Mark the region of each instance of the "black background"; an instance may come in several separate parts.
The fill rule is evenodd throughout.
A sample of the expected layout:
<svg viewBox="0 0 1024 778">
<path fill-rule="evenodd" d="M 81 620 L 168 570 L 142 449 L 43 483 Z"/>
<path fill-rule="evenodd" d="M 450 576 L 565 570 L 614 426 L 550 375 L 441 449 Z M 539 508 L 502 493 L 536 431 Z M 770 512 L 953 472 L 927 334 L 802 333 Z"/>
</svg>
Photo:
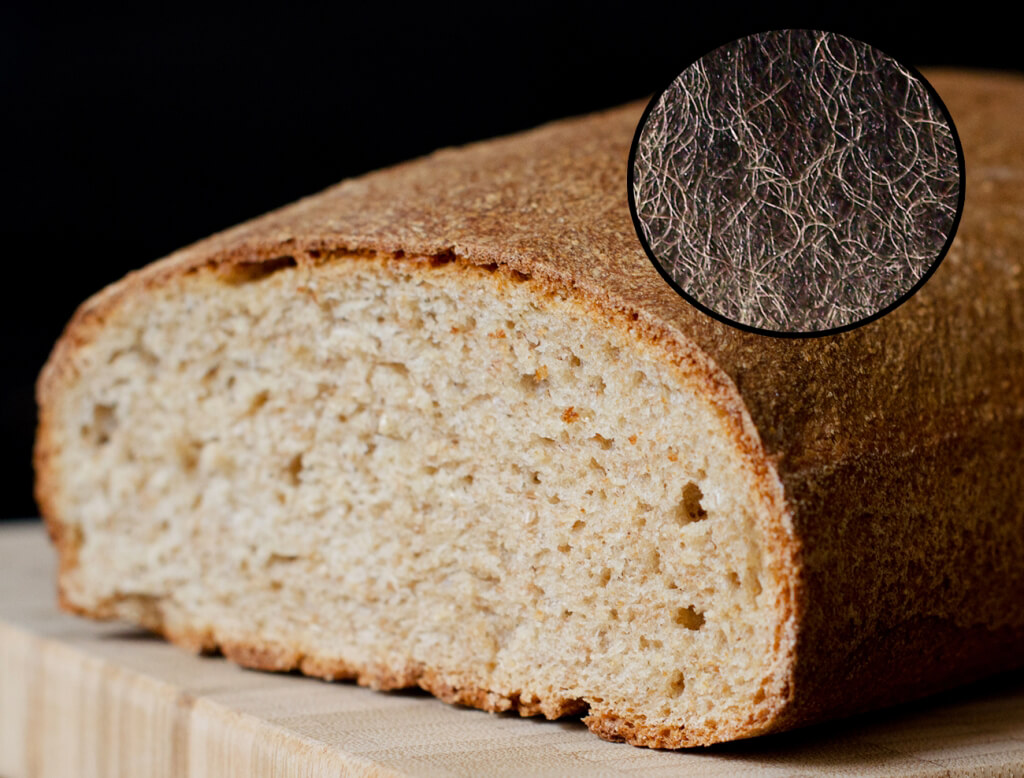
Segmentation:
<svg viewBox="0 0 1024 778">
<path fill-rule="evenodd" d="M 35 421 L 33 382 L 50 348 L 79 301 L 121 275 L 192 241 L 356 174 L 450 145 L 523 129 L 551 119 L 602 108 L 653 93 L 700 54 L 745 33 L 789 27 L 826 29 L 857 37 L 915 66 L 960 65 L 1020 70 L 1024 62 L 1016 27 L 995 4 L 959 3 L 956 16 L 931 5 L 834 3 L 814 13 L 767 3 L 751 6 L 713 1 L 659 6 L 644 3 L 450 6 L 336 3 L 328 10 L 251 5 L 243 9 L 193 11 L 174 3 L 164 11 L 120 12 L 7 6 L 0 13 L 0 131 L 3 135 L 0 235 L 4 291 L 0 313 L 3 377 L 0 387 L 0 471 L 4 480 L 0 517 L 33 516 L 31 450 Z"/>
</svg>

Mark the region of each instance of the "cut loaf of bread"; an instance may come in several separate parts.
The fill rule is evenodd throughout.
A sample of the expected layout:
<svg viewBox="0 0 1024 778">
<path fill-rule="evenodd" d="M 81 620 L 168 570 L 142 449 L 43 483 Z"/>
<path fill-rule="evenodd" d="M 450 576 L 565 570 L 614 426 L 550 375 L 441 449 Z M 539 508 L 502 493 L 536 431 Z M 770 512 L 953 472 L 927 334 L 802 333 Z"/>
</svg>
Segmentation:
<svg viewBox="0 0 1024 778">
<path fill-rule="evenodd" d="M 350 680 L 387 690 L 417 685 L 450 702 L 552 717 L 577 713 L 600 736 L 656 747 L 692 746 L 754 735 L 915 697 L 1024 662 L 1024 273 L 1024 79 L 938 71 L 930 76 L 958 123 L 967 159 L 967 199 L 959 234 L 937 274 L 914 298 L 881 320 L 839 336 L 807 340 L 766 339 L 721 325 L 692 309 L 665 284 L 641 251 L 627 208 L 625 164 L 642 105 L 635 105 L 452 151 L 353 180 L 201 242 L 129 276 L 84 303 L 58 343 L 39 381 L 40 424 L 36 453 L 38 500 L 60 552 L 60 603 L 88 617 L 128 619 L 195 649 L 218 650 L 245 666 Z"/>
</svg>

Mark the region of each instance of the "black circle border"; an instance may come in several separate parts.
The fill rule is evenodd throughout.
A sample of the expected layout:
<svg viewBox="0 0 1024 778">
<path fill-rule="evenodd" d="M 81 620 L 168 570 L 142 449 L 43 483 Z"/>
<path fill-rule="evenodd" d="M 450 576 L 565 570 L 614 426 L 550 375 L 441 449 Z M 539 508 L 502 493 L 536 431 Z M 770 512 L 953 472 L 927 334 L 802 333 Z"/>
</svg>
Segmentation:
<svg viewBox="0 0 1024 778">
<path fill-rule="evenodd" d="M 653 95 L 638 122 L 630 148 L 627 165 L 627 193 L 630 212 L 636 234 L 650 262 L 666 282 L 687 302 L 705 314 L 724 324 L 749 333 L 771 337 L 789 339 L 805 339 L 835 335 L 853 330 L 875 321 L 892 312 L 916 294 L 932 276 L 945 258 L 957 233 L 964 209 L 966 190 L 966 168 L 962 144 L 952 116 L 938 92 L 916 67 L 906 64 L 903 60 L 856 37 L 828 30 L 797 27 L 773 29 L 750 33 L 731 39 L 708 50 L 690 62 Z M 956 151 L 959 171 L 959 192 L 955 216 L 945 243 L 930 266 L 913 286 L 901 296 L 884 308 L 857 321 L 830 329 L 805 332 L 791 332 L 771 330 L 735 321 L 709 308 L 683 289 L 660 264 L 645 237 L 637 211 L 634 192 L 634 164 L 639 141 L 649 115 L 665 93 L 682 73 L 705 56 L 729 44 L 749 36 L 794 30 L 837 35 L 873 48 L 893 60 L 908 71 L 924 85 L 946 120 L 952 134 Z"/>
</svg>

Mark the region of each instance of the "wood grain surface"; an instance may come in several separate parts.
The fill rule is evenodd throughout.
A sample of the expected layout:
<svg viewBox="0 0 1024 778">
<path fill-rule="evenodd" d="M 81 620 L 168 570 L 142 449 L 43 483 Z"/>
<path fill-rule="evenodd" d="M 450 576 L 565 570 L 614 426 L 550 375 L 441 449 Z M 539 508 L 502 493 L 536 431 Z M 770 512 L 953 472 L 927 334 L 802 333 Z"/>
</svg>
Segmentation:
<svg viewBox="0 0 1024 778">
<path fill-rule="evenodd" d="M 685 752 L 659 752 L 601 741 L 576 720 L 550 722 L 452 707 L 422 693 L 378 693 L 346 683 L 331 684 L 294 675 L 277 675 L 243 670 L 218 657 L 197 657 L 123 624 L 95 624 L 59 612 L 55 606 L 53 553 L 38 522 L 0 526 L 0 776 L 169 776 L 173 777 L 392 775 L 480 776 L 506 775 L 909 776 L 1024 775 L 1024 672 L 1012 673 L 919 703 L 791 733 Z"/>
</svg>

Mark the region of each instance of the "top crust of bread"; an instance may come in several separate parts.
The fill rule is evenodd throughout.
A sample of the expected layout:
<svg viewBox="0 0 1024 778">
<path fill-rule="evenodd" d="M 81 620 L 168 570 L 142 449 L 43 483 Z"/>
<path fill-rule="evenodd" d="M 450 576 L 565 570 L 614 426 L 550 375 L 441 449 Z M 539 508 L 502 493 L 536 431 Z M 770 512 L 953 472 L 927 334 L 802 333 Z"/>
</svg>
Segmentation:
<svg viewBox="0 0 1024 778">
<path fill-rule="evenodd" d="M 74 564 L 75 539 L 64 531 L 50 499 L 58 487 L 50 462 L 54 445 L 45 408 L 73 372 L 71 355 L 99 329 L 120 298 L 206 268 L 227 273 L 290 261 L 310 268 L 352 253 L 421 262 L 459 262 L 527 276 L 539 285 L 558 289 L 663 350 L 666 360 L 702 381 L 707 395 L 729 420 L 737 448 L 759 475 L 761 493 L 774 508 L 764 531 L 775 574 L 790 583 L 779 601 L 778 661 L 788 669 L 770 696 L 769 717 L 737 731 L 715 733 L 714 741 L 740 737 L 902 700 L 1020 663 L 1024 650 L 1024 569 L 1024 475 L 1017 451 L 1024 436 L 1024 275 L 1020 270 L 1024 244 L 1024 77 L 936 70 L 926 74 L 943 97 L 960 131 L 968 168 L 966 204 L 958 236 L 935 276 L 909 301 L 877 322 L 837 336 L 802 340 L 770 339 L 728 327 L 699 313 L 676 295 L 649 263 L 635 235 L 625 197 L 628 149 L 643 106 L 639 104 L 549 125 L 527 133 L 451 150 L 355 179 L 194 244 L 123 279 L 82 304 L 39 378 L 38 397 L 42 411 L 36 451 L 37 497 L 66 567 Z M 627 724 L 609 720 L 594 727 L 607 736 L 630 738 Z"/>
</svg>

